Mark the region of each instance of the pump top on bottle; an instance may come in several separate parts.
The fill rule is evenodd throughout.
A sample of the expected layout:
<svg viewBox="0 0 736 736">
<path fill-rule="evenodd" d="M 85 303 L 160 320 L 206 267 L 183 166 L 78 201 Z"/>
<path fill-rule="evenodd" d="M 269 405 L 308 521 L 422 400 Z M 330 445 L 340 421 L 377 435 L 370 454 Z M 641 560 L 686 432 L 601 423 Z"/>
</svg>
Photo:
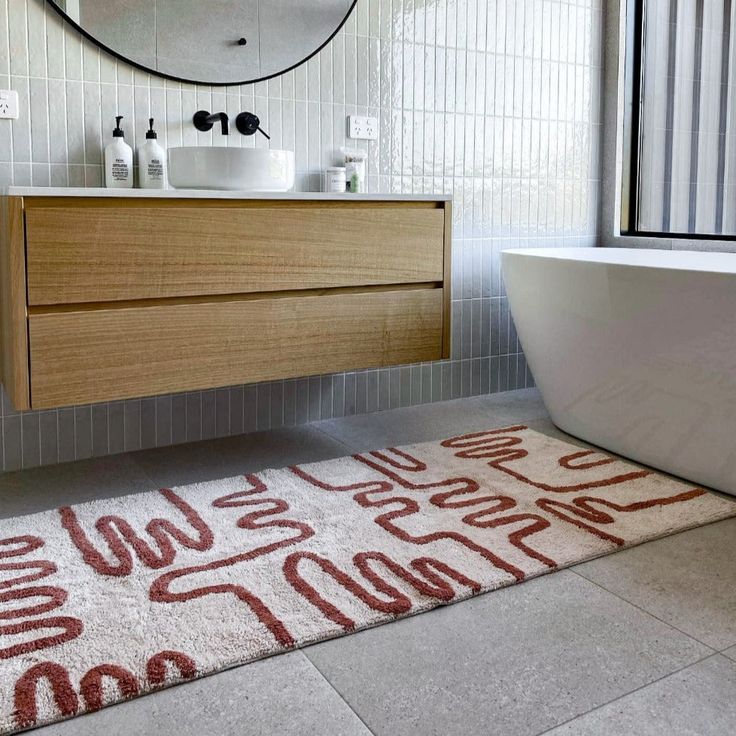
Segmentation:
<svg viewBox="0 0 736 736">
<path fill-rule="evenodd" d="M 124 141 L 124 134 L 120 122 L 124 116 L 116 116 L 116 126 L 113 132 L 113 141 L 105 149 L 105 183 L 108 188 L 131 188 L 133 184 L 133 149 Z"/>
</svg>

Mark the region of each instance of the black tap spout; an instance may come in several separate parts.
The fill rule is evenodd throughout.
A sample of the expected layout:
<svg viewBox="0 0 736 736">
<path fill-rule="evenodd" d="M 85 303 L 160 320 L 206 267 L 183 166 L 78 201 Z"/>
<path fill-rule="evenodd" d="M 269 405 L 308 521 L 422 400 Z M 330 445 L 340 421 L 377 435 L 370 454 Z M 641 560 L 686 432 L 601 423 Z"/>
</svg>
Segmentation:
<svg viewBox="0 0 736 736">
<path fill-rule="evenodd" d="M 229 131 L 229 120 L 228 116 L 225 112 L 213 113 L 211 114 L 207 111 L 198 111 L 193 118 L 193 122 L 196 129 L 202 132 L 206 132 L 212 129 L 213 125 L 220 120 L 222 135 L 228 135 Z"/>
</svg>

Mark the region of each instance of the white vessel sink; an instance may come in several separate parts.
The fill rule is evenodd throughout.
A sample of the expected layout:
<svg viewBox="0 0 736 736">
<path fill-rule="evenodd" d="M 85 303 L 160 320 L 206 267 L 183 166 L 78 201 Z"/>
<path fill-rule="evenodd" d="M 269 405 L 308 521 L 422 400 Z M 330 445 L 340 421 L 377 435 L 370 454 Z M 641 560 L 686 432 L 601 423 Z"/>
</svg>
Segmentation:
<svg viewBox="0 0 736 736">
<path fill-rule="evenodd" d="M 168 152 L 169 182 L 175 189 L 198 189 L 279 192 L 289 191 L 293 188 L 295 177 L 294 152 L 285 150 L 194 146 L 170 148 Z"/>
</svg>

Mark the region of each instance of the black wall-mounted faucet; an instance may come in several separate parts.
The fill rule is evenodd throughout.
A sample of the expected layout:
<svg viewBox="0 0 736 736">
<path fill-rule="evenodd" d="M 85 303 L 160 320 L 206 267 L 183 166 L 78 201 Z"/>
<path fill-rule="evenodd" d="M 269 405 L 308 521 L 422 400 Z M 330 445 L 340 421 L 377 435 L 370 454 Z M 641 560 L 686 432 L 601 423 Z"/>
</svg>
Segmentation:
<svg viewBox="0 0 736 736">
<path fill-rule="evenodd" d="M 270 136 L 260 127 L 260 120 L 255 114 L 248 112 L 241 112 L 236 118 L 235 122 L 237 130 L 244 135 L 252 135 L 258 132 L 262 133 L 266 138 L 270 140 Z"/>
<path fill-rule="evenodd" d="M 215 122 L 220 121 L 223 135 L 228 135 L 229 131 L 229 120 L 228 115 L 224 112 L 214 113 L 210 114 L 208 111 L 197 111 L 193 117 L 193 123 L 196 129 L 202 132 L 206 132 L 212 129 Z"/>
</svg>

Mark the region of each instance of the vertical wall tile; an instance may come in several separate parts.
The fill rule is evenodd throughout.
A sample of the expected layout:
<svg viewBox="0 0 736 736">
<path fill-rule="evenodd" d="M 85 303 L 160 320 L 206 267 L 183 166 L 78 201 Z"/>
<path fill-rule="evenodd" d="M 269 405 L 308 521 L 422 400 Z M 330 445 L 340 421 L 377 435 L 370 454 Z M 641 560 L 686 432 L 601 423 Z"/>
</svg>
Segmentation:
<svg viewBox="0 0 736 736">
<path fill-rule="evenodd" d="M 303 424 L 309 421 L 309 379 L 304 378 L 297 380 L 296 387 L 296 424 Z"/>
<path fill-rule="evenodd" d="M 296 380 L 289 380 L 284 382 L 283 405 L 283 420 L 284 426 L 290 427 L 295 426 L 297 422 L 296 411 Z"/>
<path fill-rule="evenodd" d="M 140 400 L 140 435 L 141 449 L 148 449 L 156 446 L 156 399 L 151 397 Z"/>
<path fill-rule="evenodd" d="M 370 413 L 378 410 L 378 371 L 369 371 L 365 373 L 365 411 Z"/>
<path fill-rule="evenodd" d="M 72 408 L 63 408 L 58 410 L 58 433 L 57 437 L 59 462 L 67 462 L 75 460 L 75 410 Z M 7 455 L 7 445 L 6 447 L 6 457 Z"/>
<path fill-rule="evenodd" d="M 125 449 L 128 452 L 141 449 L 141 402 L 137 399 L 132 399 L 124 403 Z"/>
<path fill-rule="evenodd" d="M 15 470 L 22 468 L 22 436 L 21 415 L 17 415 L 3 418 L 3 455 L 4 469 L 8 471 Z"/>
<path fill-rule="evenodd" d="M 244 432 L 254 431 L 257 427 L 258 421 L 258 395 L 257 386 L 253 385 L 244 387 Z"/>
<path fill-rule="evenodd" d="M 40 413 L 40 464 L 45 465 L 54 464 L 59 462 L 58 442 L 58 416 L 56 411 L 45 411 Z"/>
<path fill-rule="evenodd" d="M 412 381 L 411 366 L 403 366 L 399 368 L 400 384 L 400 393 L 399 398 L 401 407 L 406 407 L 411 405 L 412 385 Z"/>
<path fill-rule="evenodd" d="M 202 439 L 202 395 L 196 392 L 186 393 L 186 425 L 187 429 L 186 438 L 186 442 L 196 441 Z"/>
<path fill-rule="evenodd" d="M 122 453 L 125 449 L 125 403 L 119 401 L 108 404 L 108 431 L 109 453 Z M 185 426 L 184 421 L 182 421 L 182 426 Z"/>
<path fill-rule="evenodd" d="M 266 430 L 271 428 L 271 383 L 262 383 L 257 386 L 256 426 L 259 431 Z"/>
<path fill-rule="evenodd" d="M 401 375 L 399 367 L 394 367 L 389 369 L 389 409 L 398 408 L 401 404 Z"/>
<path fill-rule="evenodd" d="M 270 428 L 274 429 L 279 428 L 284 426 L 284 383 L 281 381 L 271 382 L 271 393 L 270 397 L 271 401 L 270 416 Z"/>
<path fill-rule="evenodd" d="M 92 456 L 103 456 L 110 453 L 109 440 L 109 408 L 107 404 L 98 404 L 91 407 L 92 417 Z"/>
<path fill-rule="evenodd" d="M 298 188 L 319 188 L 321 168 L 337 159 L 345 138 L 346 114 L 371 114 L 379 119 L 379 141 L 357 143 L 368 151 L 368 184 L 370 191 L 449 192 L 454 198 L 452 361 L 229 388 L 42 412 L 17 413 L 3 394 L 0 410 L 3 433 L 0 458 L 3 470 L 274 427 L 533 385 L 506 299 L 500 255 L 504 248 L 596 242 L 599 168 L 602 14 L 599 1 L 465 0 L 455 3 L 430 3 L 419 0 L 363 0 L 333 42 L 307 63 L 279 78 L 258 85 L 219 89 L 171 82 L 135 70 L 107 55 L 66 25 L 49 5 L 35 0 L 0 0 L 0 86 L 10 85 L 20 93 L 22 114 L 20 121 L 0 121 L 0 184 L 91 186 L 102 184 L 102 149 L 110 137 L 115 113 L 124 115 L 127 140 L 134 145 L 140 141 L 149 115 L 156 118 L 161 141 L 169 146 L 203 144 L 265 146 L 267 141 L 198 134 L 190 123 L 195 109 L 253 110 L 261 115 L 275 145 L 295 150 Z"/>
<path fill-rule="evenodd" d="M 333 381 L 332 376 L 323 376 L 320 381 L 320 419 L 329 419 L 333 417 Z"/>
<path fill-rule="evenodd" d="M 383 411 L 390 408 L 390 373 L 389 369 L 381 369 L 378 373 L 378 410 Z"/>
<path fill-rule="evenodd" d="M 156 398 L 156 446 L 160 447 L 172 444 L 172 397 L 168 395 Z"/>
<path fill-rule="evenodd" d="M 92 456 L 92 414 L 90 406 L 75 407 L 74 414 L 74 419 L 75 427 L 74 431 L 75 439 L 75 459 L 84 459 Z"/>
<path fill-rule="evenodd" d="M 230 434 L 230 390 L 226 388 L 224 389 L 218 389 L 215 393 L 215 436 L 219 437 L 223 437 Z"/>
<path fill-rule="evenodd" d="M 170 432 L 170 444 L 176 444 L 185 443 L 187 440 L 187 403 L 186 394 L 178 394 L 171 397 L 170 418 L 171 425 Z"/>
<path fill-rule="evenodd" d="M 39 413 L 26 413 L 21 416 L 22 448 L 22 463 L 24 468 L 33 467 L 40 465 L 41 454 L 39 417 Z"/>
<path fill-rule="evenodd" d="M 229 434 L 233 435 L 242 434 L 244 425 L 244 388 L 240 386 L 229 389 Z"/>
<path fill-rule="evenodd" d="M 321 381 L 320 377 L 311 377 L 308 382 L 309 400 L 309 421 L 318 421 L 321 417 Z"/>
<path fill-rule="evenodd" d="M 347 373 L 345 376 L 345 413 L 344 411 L 345 416 L 351 416 L 356 414 L 356 375 L 353 373 Z"/>
<path fill-rule="evenodd" d="M 363 372 L 355 374 L 355 414 L 363 414 L 367 412 L 367 374 Z"/>
</svg>

